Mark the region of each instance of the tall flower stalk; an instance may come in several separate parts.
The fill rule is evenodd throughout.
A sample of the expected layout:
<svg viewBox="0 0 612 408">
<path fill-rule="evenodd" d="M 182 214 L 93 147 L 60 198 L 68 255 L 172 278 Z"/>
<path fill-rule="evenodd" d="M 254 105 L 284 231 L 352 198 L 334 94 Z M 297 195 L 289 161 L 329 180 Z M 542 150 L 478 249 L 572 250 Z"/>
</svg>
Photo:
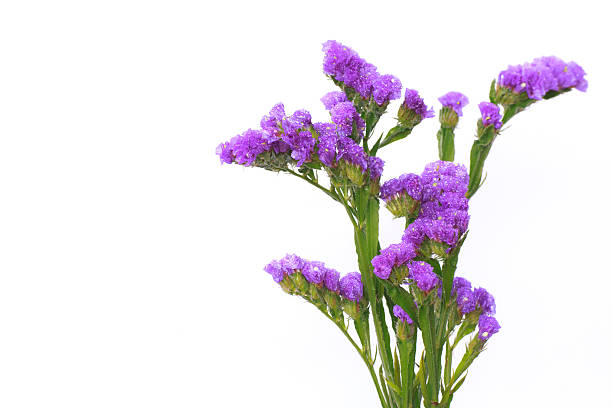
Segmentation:
<svg viewBox="0 0 612 408">
<path fill-rule="evenodd" d="M 374 139 L 374 129 L 391 101 L 402 97 L 402 84 L 396 77 L 380 73 L 353 50 L 335 41 L 328 41 L 323 46 L 324 56 L 323 71 L 341 89 L 327 94 L 321 99 L 330 116 L 329 122 L 313 122 L 309 112 L 301 109 L 288 116 L 282 104 L 277 104 L 262 119 L 258 130 L 251 129 L 218 146 L 217 151 L 222 163 L 232 163 L 290 174 L 311 184 L 342 206 L 352 225 L 359 271 L 343 275 L 319 261 L 310 261 L 292 254 L 271 262 L 264 268 L 286 293 L 304 298 L 336 325 L 361 357 L 370 375 L 382 408 L 449 407 L 454 395 L 466 379 L 468 369 L 485 348 L 491 336 L 499 331 L 494 298 L 489 292 L 456 275 L 460 251 L 467 237 L 469 221 L 469 200 L 481 186 L 484 165 L 494 141 L 511 118 L 538 100 L 551 98 L 575 88 L 585 92 L 587 85 L 581 66 L 552 57 L 539 58 L 530 63 L 509 67 L 491 84 L 490 100 L 479 104 L 481 115 L 476 127 L 476 137 L 471 150 L 469 169 L 454 162 L 454 132 L 469 98 L 458 92 L 450 92 L 440 97 L 438 144 L 439 160 L 428 164 L 420 174 L 405 174 L 380 183 L 384 162 L 376 155 L 384 148 L 407 137 L 420 122 L 435 115 L 415 90 L 407 88 L 398 112 L 396 126 Z M 379 212 L 381 203 L 407 227 L 400 241 L 384 249 L 379 244 Z"/>
</svg>

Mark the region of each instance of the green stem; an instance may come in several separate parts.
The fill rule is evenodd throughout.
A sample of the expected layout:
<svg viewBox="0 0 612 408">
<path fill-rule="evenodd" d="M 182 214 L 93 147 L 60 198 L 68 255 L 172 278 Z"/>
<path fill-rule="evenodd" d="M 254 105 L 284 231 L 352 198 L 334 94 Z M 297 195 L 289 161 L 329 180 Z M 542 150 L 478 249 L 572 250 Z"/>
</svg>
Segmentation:
<svg viewBox="0 0 612 408">
<path fill-rule="evenodd" d="M 398 347 L 400 355 L 401 379 L 401 391 L 400 408 L 408 408 L 409 401 L 412 399 L 412 385 L 414 378 L 414 369 L 416 346 L 416 335 L 413 335 L 413 337 L 407 340 L 403 340 L 398 341 Z"/>
<path fill-rule="evenodd" d="M 384 408 L 389 408 L 388 404 L 383 395 L 374 369 L 373 364 L 370 359 L 365 353 L 357 344 L 350 335 L 344 326 L 344 324 L 337 321 L 332 318 L 327 312 L 320 308 L 319 310 L 338 327 L 353 346 L 361 357 L 367 367 L 375 386 L 381 403 Z"/>
</svg>

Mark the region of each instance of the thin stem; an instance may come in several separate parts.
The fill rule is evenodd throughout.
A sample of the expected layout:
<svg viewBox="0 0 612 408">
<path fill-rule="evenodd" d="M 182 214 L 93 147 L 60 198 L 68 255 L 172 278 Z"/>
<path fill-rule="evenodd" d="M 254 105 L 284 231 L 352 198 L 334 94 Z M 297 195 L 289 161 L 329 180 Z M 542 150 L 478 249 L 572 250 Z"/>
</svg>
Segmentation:
<svg viewBox="0 0 612 408">
<path fill-rule="evenodd" d="M 331 191 L 322 186 L 317 182 L 312 180 L 307 177 L 296 172 L 288 168 L 284 168 L 286 169 L 281 169 L 283 170 L 306 181 L 312 185 L 318 188 L 324 192 L 336 201 L 339 201 L 337 196 Z"/>
<path fill-rule="evenodd" d="M 384 408 L 388 408 L 388 405 L 382 393 L 376 374 L 374 370 L 373 365 L 368 359 L 365 353 L 356 343 L 345 328 L 343 324 L 333 319 L 327 312 L 322 309 L 318 309 L 337 326 L 357 351 L 366 365 L 371 376 L 375 386 L 381 403 Z"/>
</svg>

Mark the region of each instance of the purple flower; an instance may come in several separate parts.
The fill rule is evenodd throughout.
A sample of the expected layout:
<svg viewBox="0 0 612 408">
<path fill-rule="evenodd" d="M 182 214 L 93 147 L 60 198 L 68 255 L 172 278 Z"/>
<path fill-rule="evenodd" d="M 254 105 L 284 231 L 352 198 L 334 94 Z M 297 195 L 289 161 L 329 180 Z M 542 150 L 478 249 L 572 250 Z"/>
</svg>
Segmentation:
<svg viewBox="0 0 612 408">
<path fill-rule="evenodd" d="M 334 91 L 326 94 L 321 98 L 321 101 L 324 105 L 327 110 L 331 110 L 335 105 L 341 102 L 346 102 L 347 98 L 344 92 L 338 91 Z"/>
<path fill-rule="evenodd" d="M 221 163 L 225 163 L 230 164 L 233 162 L 233 158 L 231 146 L 229 142 L 226 142 L 219 144 L 216 149 L 216 154 L 219 155 Z"/>
<path fill-rule="evenodd" d="M 425 220 L 421 218 L 418 218 L 407 227 L 402 237 L 402 242 L 412 243 L 415 247 L 419 247 L 423 241 L 426 236 L 425 231 Z"/>
<path fill-rule="evenodd" d="M 336 153 L 336 148 L 338 137 L 335 131 L 335 125 L 328 123 L 314 123 L 313 127 L 318 134 L 318 149 L 317 151 L 320 161 L 328 167 L 333 167 L 334 165 Z"/>
<path fill-rule="evenodd" d="M 391 75 L 381 75 L 374 80 L 372 84 L 373 89 L 372 94 L 374 101 L 380 106 L 392 100 L 399 98 L 401 94 L 402 85 L 399 79 Z"/>
<path fill-rule="evenodd" d="M 291 274 L 296 270 L 300 270 L 305 266 L 306 261 L 294 254 L 288 254 L 279 261 L 283 270 L 289 274 Z"/>
<path fill-rule="evenodd" d="M 460 92 L 449 92 L 439 98 L 438 97 L 439 102 L 445 107 L 450 107 L 456 112 L 458 116 L 462 116 L 462 108 L 466 106 L 469 102 L 468 98 Z"/>
<path fill-rule="evenodd" d="M 337 160 L 343 160 L 351 164 L 360 168 L 363 174 L 367 170 L 368 162 L 368 157 L 364 151 L 362 147 L 357 144 L 351 139 L 347 137 L 340 137 L 338 143 L 338 151 Z"/>
<path fill-rule="evenodd" d="M 368 156 L 368 162 L 367 166 L 370 172 L 370 179 L 373 180 L 379 180 L 382 174 L 384 165 L 384 161 L 381 159 L 377 157 L 373 156 Z"/>
<path fill-rule="evenodd" d="M 584 77 L 586 72 L 579 65 L 574 62 L 567 63 L 556 57 L 550 56 L 538 58 L 531 62 L 520 65 L 510 66 L 499 74 L 498 79 L 498 83 L 502 86 L 511 90 L 516 93 L 520 93 L 525 92 L 530 99 L 537 100 L 541 99 L 548 91 L 557 91 L 575 88 L 581 91 L 586 91 L 588 83 Z"/>
<path fill-rule="evenodd" d="M 408 324 L 413 324 L 413 320 L 410 317 L 399 305 L 395 305 L 393 308 L 393 314 L 401 321 Z"/>
<path fill-rule="evenodd" d="M 271 148 L 266 140 L 266 136 L 262 131 L 249 129 L 242 134 L 231 139 L 229 143 L 236 163 L 249 166 L 253 164 L 257 158 L 258 155 Z"/>
<path fill-rule="evenodd" d="M 483 341 L 487 341 L 491 336 L 499 331 L 500 327 L 499 323 L 497 321 L 494 317 L 485 315 L 481 315 L 478 323 L 479 331 L 478 335 L 479 339 Z"/>
<path fill-rule="evenodd" d="M 264 267 L 264 271 L 270 274 L 273 278 L 276 283 L 278 283 L 282 281 L 285 275 L 284 274 L 284 269 L 282 266 L 280 261 L 274 260 Z"/>
<path fill-rule="evenodd" d="M 336 128 L 338 135 L 342 136 L 349 137 L 353 134 L 353 128 L 357 129 L 358 140 L 360 140 L 363 135 L 363 131 L 365 128 L 365 123 L 356 110 L 354 105 L 350 102 L 339 102 L 330 110 L 332 122 L 336 124 L 337 128 Z"/>
<path fill-rule="evenodd" d="M 339 280 L 340 294 L 345 298 L 351 301 L 358 301 L 362 298 L 363 294 L 363 286 L 361 280 L 361 276 L 359 272 L 353 272 L 344 276 Z"/>
<path fill-rule="evenodd" d="M 324 283 L 325 287 L 329 290 L 334 292 L 338 292 L 339 288 L 339 272 L 334 269 L 328 268 L 326 268 L 325 272 Z"/>
<path fill-rule="evenodd" d="M 375 256 L 372 260 L 372 264 L 374 268 L 374 272 L 380 279 L 388 279 L 394 267 L 405 265 L 416 256 L 415 246 L 408 242 L 402 242 L 398 244 L 393 244 L 386 248 L 382 249 L 380 255 Z"/>
<path fill-rule="evenodd" d="M 411 89 L 405 89 L 405 95 L 403 104 L 403 108 L 412 110 L 416 115 L 420 116 L 421 120 L 425 118 L 430 118 L 434 116 L 434 112 L 433 108 L 428 109 L 423 100 L 419 95 L 418 91 Z"/>
<path fill-rule="evenodd" d="M 413 199 L 417 201 L 421 200 L 422 190 L 421 181 L 419 176 L 415 174 L 404 174 L 396 179 L 392 179 L 387 181 L 381 186 L 380 193 L 381 198 L 386 201 L 399 194 L 405 193 Z"/>
<path fill-rule="evenodd" d="M 485 314 L 491 315 L 496 313 L 496 306 L 495 302 L 494 297 L 483 288 L 477 288 L 474 292 L 477 300 L 478 306 L 482 309 Z"/>
<path fill-rule="evenodd" d="M 500 113 L 499 108 L 496 104 L 488 102 L 481 102 L 478 106 L 481 113 L 482 123 L 485 127 L 490 125 L 494 125 L 495 129 L 499 129 L 502 125 L 502 117 Z"/>
<path fill-rule="evenodd" d="M 271 109 L 268 115 L 264 115 L 260 122 L 262 129 L 269 133 L 276 136 L 279 132 L 279 127 L 282 120 L 285 116 L 284 106 L 282 103 L 278 103 Z"/>
<path fill-rule="evenodd" d="M 441 161 L 438 161 L 427 164 L 421 176 L 421 180 L 423 188 L 423 201 L 430 201 L 438 198 L 444 192 L 453 192 L 465 195 L 469 181 L 469 176 L 465 166 L 451 162 Z"/>
<path fill-rule="evenodd" d="M 326 267 L 325 269 L 324 263 L 317 261 L 310 261 L 305 263 L 302 269 L 302 273 L 306 280 L 311 283 L 318 285 L 322 283 L 325 277 L 326 271 Z"/>
<path fill-rule="evenodd" d="M 455 277 L 453 281 L 452 296 L 456 293 L 461 290 L 471 290 L 471 283 L 467 279 L 460 277 Z"/>
<path fill-rule="evenodd" d="M 426 293 L 430 292 L 434 288 L 441 282 L 437 274 L 433 271 L 433 267 L 429 264 L 423 261 L 412 261 L 409 265 L 409 275 L 410 279 L 412 279 L 419 289 Z"/>
<path fill-rule="evenodd" d="M 297 165 L 298 167 L 302 166 L 305 161 L 310 161 L 315 144 L 315 140 L 310 132 L 311 131 L 299 131 L 296 136 L 291 139 L 290 147 L 292 148 L 291 157 L 297 161 Z"/>
<path fill-rule="evenodd" d="M 476 309 L 477 302 L 475 294 L 471 289 L 467 288 L 462 288 L 457 291 L 457 305 L 460 313 L 465 314 L 472 312 Z"/>
<path fill-rule="evenodd" d="M 324 72 L 339 81 L 344 81 L 345 73 L 348 70 L 350 75 L 350 68 L 351 62 L 359 58 L 356 52 L 336 41 L 331 40 L 324 43 L 323 46 L 324 55 L 323 68 Z"/>
</svg>

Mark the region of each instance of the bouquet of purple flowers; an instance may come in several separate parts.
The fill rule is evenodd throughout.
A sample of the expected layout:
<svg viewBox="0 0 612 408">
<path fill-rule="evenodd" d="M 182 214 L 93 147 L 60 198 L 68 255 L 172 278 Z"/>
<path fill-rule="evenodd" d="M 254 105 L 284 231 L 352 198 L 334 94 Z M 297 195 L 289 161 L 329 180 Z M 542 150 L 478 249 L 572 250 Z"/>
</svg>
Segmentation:
<svg viewBox="0 0 612 408">
<path fill-rule="evenodd" d="M 586 90 L 585 72 L 578 64 L 550 56 L 507 68 L 491 84 L 488 102 L 478 104 L 481 113 L 471 151 L 469 168 L 454 162 L 454 132 L 469 98 L 458 92 L 449 92 L 438 99 L 443 106 L 438 113 L 440 128 L 437 134 L 439 160 L 426 165 L 421 174 L 404 174 L 381 183 L 384 162 L 376 155 L 380 150 L 408 136 L 421 121 L 435 115 L 415 90 L 406 88 L 395 126 L 377 138 L 373 137 L 374 130 L 390 101 L 402 97 L 402 83 L 394 76 L 380 73 L 353 50 L 335 41 L 323 44 L 323 71 L 341 90 L 326 94 L 321 100 L 330 114 L 330 122 L 314 122 L 308 110 L 299 110 L 288 116 L 280 103 L 262 118 L 259 130 L 249 130 L 218 146 L 217 151 L 222 163 L 233 163 L 291 174 L 315 186 L 343 207 L 353 227 L 359 270 L 343 275 L 321 262 L 307 260 L 292 254 L 271 262 L 264 268 L 286 293 L 304 298 L 337 326 L 362 358 L 370 374 L 382 407 L 389 408 L 428 407 L 449 407 L 455 393 L 465 381 L 468 369 L 500 327 L 495 317 L 495 300 L 489 292 L 456 275 L 459 253 L 467 237 L 469 221 L 469 200 L 482 185 L 484 164 L 494 141 L 511 118 L 539 100 L 549 99 L 573 89 Z M 381 201 L 396 218 L 403 218 L 406 226 L 401 242 L 381 249 L 378 238 L 379 207 Z M 351 319 L 355 330 L 348 330 Z"/>
</svg>

